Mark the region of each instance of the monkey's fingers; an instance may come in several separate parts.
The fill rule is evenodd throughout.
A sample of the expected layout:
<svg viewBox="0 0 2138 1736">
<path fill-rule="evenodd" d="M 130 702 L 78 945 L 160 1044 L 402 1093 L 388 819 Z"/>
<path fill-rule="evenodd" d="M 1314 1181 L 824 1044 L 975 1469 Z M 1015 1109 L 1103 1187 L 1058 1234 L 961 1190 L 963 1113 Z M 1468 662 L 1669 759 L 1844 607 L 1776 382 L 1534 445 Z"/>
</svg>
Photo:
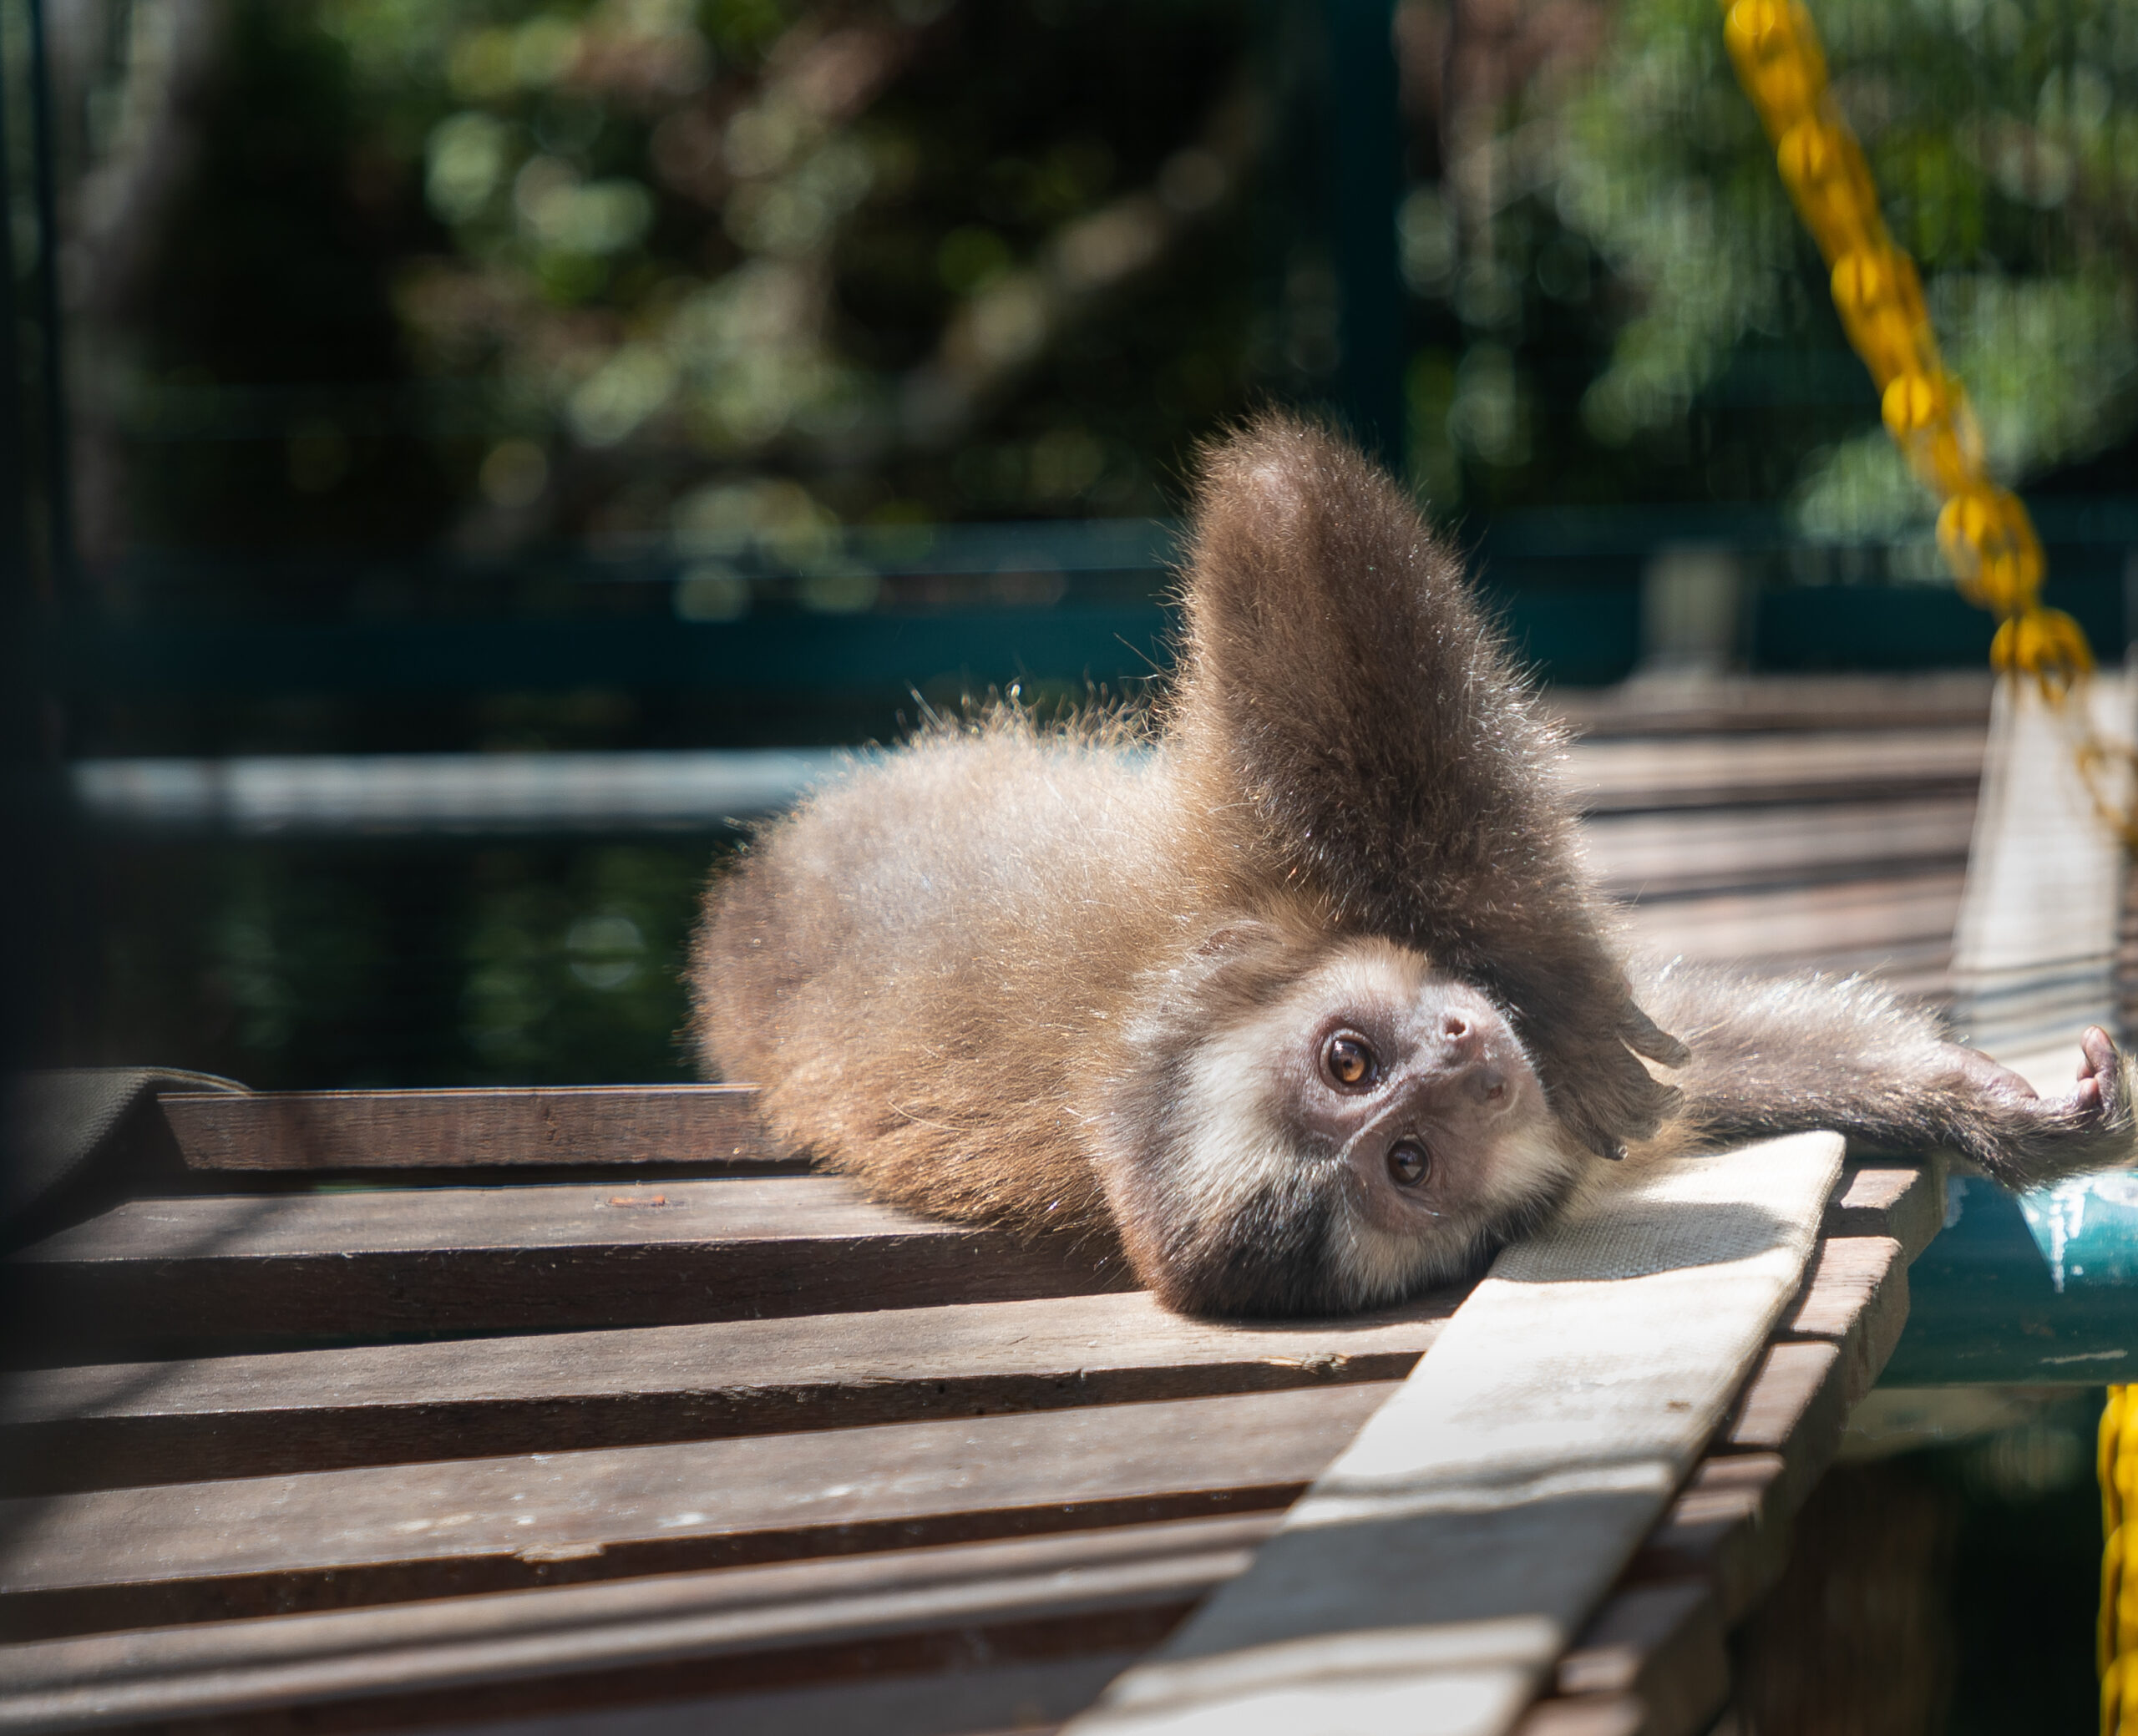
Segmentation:
<svg viewBox="0 0 2138 1736">
<path fill-rule="evenodd" d="M 1566 1125 L 1583 1147 L 1598 1156 L 1614 1162 L 1625 1156 L 1627 1141 L 1650 1137 L 1683 1104 L 1683 1094 L 1678 1088 L 1657 1081 L 1613 1035 L 1591 1056 L 1591 1087 L 1578 1106 L 1571 1105 L 1563 1112 Z"/>
<path fill-rule="evenodd" d="M 1674 1068 L 1686 1065 L 1691 1058 L 1690 1049 L 1680 1039 L 1662 1030 L 1642 1008 L 1629 1001 L 1622 1023 L 1621 1035 L 1627 1046 L 1636 1053 L 1664 1065 Z"/>
<path fill-rule="evenodd" d="M 2081 1060 L 2074 1091 L 2068 1101 L 2087 1125 L 2108 1126 L 2125 1117 L 2130 1107 L 2122 1060 L 2110 1035 L 2100 1026 L 2090 1026 L 2081 1038 Z"/>
</svg>

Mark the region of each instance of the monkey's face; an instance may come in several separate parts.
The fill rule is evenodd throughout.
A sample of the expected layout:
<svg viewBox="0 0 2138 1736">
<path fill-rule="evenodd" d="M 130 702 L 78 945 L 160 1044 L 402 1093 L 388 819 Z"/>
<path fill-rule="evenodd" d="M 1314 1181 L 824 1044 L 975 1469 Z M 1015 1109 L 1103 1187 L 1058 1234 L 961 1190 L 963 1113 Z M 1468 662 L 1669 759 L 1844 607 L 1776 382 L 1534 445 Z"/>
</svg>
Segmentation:
<svg viewBox="0 0 2138 1736">
<path fill-rule="evenodd" d="M 1322 944 L 1310 963 L 1272 958 L 1252 942 L 1206 970 L 1174 974 L 1194 985 L 1214 1020 L 1187 1044 L 1177 1015 L 1146 1020 L 1143 1060 L 1164 1078 L 1137 1096 L 1149 1111 L 1132 1146 L 1111 1139 L 1109 1188 L 1132 1263 L 1168 1303 L 1190 1312 L 1258 1314 L 1333 1312 L 1381 1304 L 1457 1274 L 1562 1199 L 1581 1162 L 1552 1116 L 1535 1069 L 1505 1015 L 1478 989 L 1435 973 L 1423 956 L 1384 941 Z"/>
</svg>

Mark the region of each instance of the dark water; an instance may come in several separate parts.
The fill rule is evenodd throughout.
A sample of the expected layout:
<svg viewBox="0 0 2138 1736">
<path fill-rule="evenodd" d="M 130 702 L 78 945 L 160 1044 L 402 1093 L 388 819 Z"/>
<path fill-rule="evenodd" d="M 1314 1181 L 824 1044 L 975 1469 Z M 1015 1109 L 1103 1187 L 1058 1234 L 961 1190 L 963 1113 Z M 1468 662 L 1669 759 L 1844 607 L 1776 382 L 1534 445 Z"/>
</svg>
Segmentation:
<svg viewBox="0 0 2138 1736">
<path fill-rule="evenodd" d="M 203 1068 L 261 1087 L 418 1086 L 525 1082 L 641 1082 L 692 1076 L 678 1036 L 687 1015 L 681 969 L 691 922 L 710 865 L 733 848 L 727 837 L 673 835 L 658 840 L 509 841 L 156 842 L 107 835 L 86 844 L 84 878 L 95 949 L 92 1052 L 103 1061 Z"/>
<path fill-rule="evenodd" d="M 2019 1406 L 2026 1420 L 1989 1435 L 1872 1462 L 1843 1462 L 1821 1483 L 1798 1521 L 1785 1579 L 1733 1641 L 1739 1736 L 2014 1736 L 2014 1732 L 2077 1736 L 2096 1728 L 2094 1624 L 2101 1542 L 2100 1502 L 2093 1470 L 2093 1433 L 2101 1404 L 2098 1391 L 2071 1389 Z M 1964 1404 L 1973 1394 L 1948 1389 Z"/>
</svg>

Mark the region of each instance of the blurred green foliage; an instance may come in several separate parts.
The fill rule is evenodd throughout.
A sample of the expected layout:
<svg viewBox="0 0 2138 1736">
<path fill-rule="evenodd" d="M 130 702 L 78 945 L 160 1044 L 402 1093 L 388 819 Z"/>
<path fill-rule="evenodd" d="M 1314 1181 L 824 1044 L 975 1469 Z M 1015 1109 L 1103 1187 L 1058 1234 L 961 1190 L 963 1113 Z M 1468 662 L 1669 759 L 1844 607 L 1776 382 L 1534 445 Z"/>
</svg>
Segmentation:
<svg viewBox="0 0 2138 1736">
<path fill-rule="evenodd" d="M 1310 15 L 1197 0 L 1151 9 L 1108 0 L 231 0 L 215 43 L 193 168 L 175 204 L 145 213 L 160 293 L 94 318 L 101 364 L 83 377 L 134 439 L 125 506 L 89 495 L 92 549 L 428 543 L 489 556 L 552 544 L 773 550 L 787 566 L 821 566 L 818 607 L 868 607 L 869 588 L 831 552 L 839 524 L 1163 511 L 1193 439 L 1258 397 L 1325 394 L 1344 345 L 1341 286 L 1331 275 L 1325 135 L 1344 93 L 1322 89 Z M 1811 535 L 1887 538 L 1920 517 L 1923 503 L 1878 436 L 1874 407 L 1724 55 L 1710 0 L 1574 0 L 1554 8 L 1406 0 L 1395 9 L 1411 190 L 1396 217 L 1407 286 L 1411 468 L 1441 513 L 1586 501 L 1789 501 Z M 2128 441 L 2138 411 L 2138 0 L 2022 8 L 2008 0 L 1821 0 L 1837 97 L 1868 146 L 1896 234 L 1922 259 L 1947 352 L 1970 382 L 2001 475 L 2028 483 Z M 155 69 L 115 63 L 98 99 L 123 109 Z"/>
<path fill-rule="evenodd" d="M 156 277 L 180 292 L 121 312 L 122 345 L 94 388 L 117 392 L 135 445 L 127 504 L 88 502 L 95 549 L 428 540 L 488 556 L 562 539 L 610 548 L 649 539 L 766 539 L 792 563 L 838 524 L 1156 510 L 1196 435 L 1246 402 L 1255 294 L 1243 190 L 1256 146 L 1254 106 L 1243 81 L 1249 14 L 1213 0 L 1141 9 L 1117 0 L 951 8 L 940 0 L 813 6 L 742 0 L 231 0 L 217 48 L 197 173 L 180 209 L 158 216 Z M 377 439 L 398 441 L 404 474 L 380 468 Z M 317 387 L 363 380 L 371 396 Z"/>
<path fill-rule="evenodd" d="M 2122 440 L 2138 414 L 2138 3 L 2105 0 L 2028 8 L 2008 0 L 1822 0 L 1812 8 L 1826 46 L 1837 103 L 1864 141 L 1896 239 L 1919 261 L 1940 342 L 1978 407 L 1993 468 L 2021 483 Z M 1740 359 L 1791 344 L 1834 342 L 1821 270 L 1790 214 L 1766 139 L 1734 85 L 1710 0 L 1631 0 L 1597 78 L 1567 111 L 1553 200 L 1639 300 L 1580 405 L 1589 433 L 1608 445 L 1651 439 L 1684 422 Z M 1796 455 L 1791 495 L 1801 529 L 1833 540 L 1883 538 L 1928 517 L 1929 502 L 1872 418 L 1859 428 Z"/>
</svg>

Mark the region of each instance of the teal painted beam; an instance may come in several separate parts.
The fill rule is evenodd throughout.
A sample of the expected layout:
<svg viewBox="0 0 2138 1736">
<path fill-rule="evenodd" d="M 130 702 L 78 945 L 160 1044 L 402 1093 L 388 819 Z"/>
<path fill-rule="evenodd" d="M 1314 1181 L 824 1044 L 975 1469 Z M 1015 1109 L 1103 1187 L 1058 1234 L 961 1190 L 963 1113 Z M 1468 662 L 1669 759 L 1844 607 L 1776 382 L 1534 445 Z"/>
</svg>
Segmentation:
<svg viewBox="0 0 2138 1736">
<path fill-rule="evenodd" d="M 2018 1197 L 1982 1179 L 1954 1177 L 1948 1183 L 1947 1226 L 1911 1268 L 1909 1323 L 1881 1384 L 1907 1386 L 1965 1384 L 2096 1385 L 2138 1380 L 2138 1174 L 2093 1177 Z"/>
</svg>

